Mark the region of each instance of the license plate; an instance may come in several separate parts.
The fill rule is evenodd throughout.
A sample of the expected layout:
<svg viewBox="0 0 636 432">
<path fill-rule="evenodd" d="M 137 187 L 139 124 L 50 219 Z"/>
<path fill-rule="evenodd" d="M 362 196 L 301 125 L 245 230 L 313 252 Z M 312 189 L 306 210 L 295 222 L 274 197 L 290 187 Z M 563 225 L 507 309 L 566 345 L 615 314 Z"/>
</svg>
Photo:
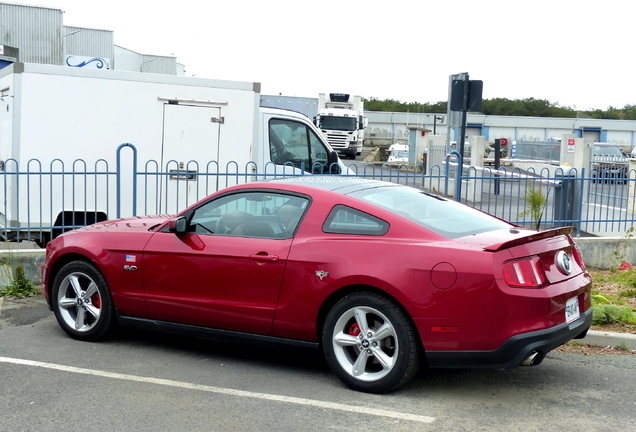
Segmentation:
<svg viewBox="0 0 636 432">
<path fill-rule="evenodd" d="M 565 313 L 566 323 L 570 323 L 577 320 L 580 316 L 579 305 L 578 297 L 575 297 L 567 301 L 565 308 Z"/>
</svg>

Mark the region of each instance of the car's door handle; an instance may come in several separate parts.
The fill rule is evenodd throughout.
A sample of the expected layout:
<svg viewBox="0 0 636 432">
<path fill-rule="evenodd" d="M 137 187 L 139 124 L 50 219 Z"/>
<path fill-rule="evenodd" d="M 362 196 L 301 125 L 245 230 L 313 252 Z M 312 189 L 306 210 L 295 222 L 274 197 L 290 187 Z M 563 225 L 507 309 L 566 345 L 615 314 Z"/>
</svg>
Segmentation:
<svg viewBox="0 0 636 432">
<path fill-rule="evenodd" d="M 257 254 L 253 254 L 249 256 L 250 259 L 258 261 L 262 261 L 275 262 L 279 260 L 279 257 L 276 255 L 272 255 L 264 253 L 261 253 Z"/>
</svg>

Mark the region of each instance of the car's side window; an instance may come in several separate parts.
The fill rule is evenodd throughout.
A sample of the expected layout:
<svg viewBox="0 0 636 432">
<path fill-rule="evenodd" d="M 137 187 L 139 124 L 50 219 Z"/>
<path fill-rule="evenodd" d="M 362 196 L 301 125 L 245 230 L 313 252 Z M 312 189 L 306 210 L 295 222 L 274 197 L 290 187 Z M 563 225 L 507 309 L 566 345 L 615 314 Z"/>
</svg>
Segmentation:
<svg viewBox="0 0 636 432">
<path fill-rule="evenodd" d="M 270 147 L 270 157 L 273 162 L 281 165 L 289 163 L 298 168 L 301 168 L 301 163 L 305 164 L 304 169 L 308 172 L 321 172 L 328 163 L 328 154 L 326 149 L 316 134 L 304 124 L 299 122 L 282 119 L 272 119 L 269 123 Z M 315 164 L 321 164 L 314 168 Z"/>
<path fill-rule="evenodd" d="M 313 131 L 309 130 L 309 141 L 311 158 L 311 162 L 312 166 L 307 169 L 314 173 L 328 173 L 329 160 L 328 159 L 328 153 L 326 149 L 321 141 Z"/>
<path fill-rule="evenodd" d="M 293 236 L 309 202 L 308 198 L 292 195 L 263 192 L 241 192 L 223 196 L 212 200 L 195 209 L 189 221 L 188 228 L 189 232 L 206 235 L 229 235 L 233 236 L 280 239 Z"/>
<path fill-rule="evenodd" d="M 380 236 L 386 234 L 389 228 L 388 222 L 371 215 L 343 205 L 337 205 L 332 210 L 328 216 L 323 226 L 323 232 L 329 233 L 367 235 Z"/>
</svg>

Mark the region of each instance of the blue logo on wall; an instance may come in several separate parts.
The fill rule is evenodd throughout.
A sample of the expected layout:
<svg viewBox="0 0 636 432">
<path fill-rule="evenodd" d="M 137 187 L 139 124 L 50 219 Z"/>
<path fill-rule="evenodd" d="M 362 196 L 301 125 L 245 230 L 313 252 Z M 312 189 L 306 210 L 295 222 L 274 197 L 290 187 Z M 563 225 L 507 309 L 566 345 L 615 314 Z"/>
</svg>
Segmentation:
<svg viewBox="0 0 636 432">
<path fill-rule="evenodd" d="M 97 69 L 109 69 L 109 62 L 107 59 L 96 57 L 88 57 L 70 56 L 66 56 L 66 65 L 70 67 L 86 68 Z"/>
</svg>

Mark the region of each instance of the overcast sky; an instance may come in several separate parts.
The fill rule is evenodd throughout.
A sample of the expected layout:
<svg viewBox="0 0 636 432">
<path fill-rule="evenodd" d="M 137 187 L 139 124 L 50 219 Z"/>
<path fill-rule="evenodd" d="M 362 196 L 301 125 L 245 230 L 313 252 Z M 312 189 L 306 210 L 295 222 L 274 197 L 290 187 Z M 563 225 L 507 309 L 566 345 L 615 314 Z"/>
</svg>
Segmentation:
<svg viewBox="0 0 636 432">
<path fill-rule="evenodd" d="M 562 0 L 505 1 L 495 0 L 367 0 L 363 1 L 331 0 L 308 1 L 298 0 L 175 0 L 6 0 L 10 3 L 20 3 L 64 9 L 64 25 L 114 30 L 115 44 L 144 54 L 173 55 L 186 67 L 186 75 L 210 78 L 261 82 L 263 94 L 315 97 L 320 93 L 337 92 L 357 94 L 367 98 L 394 99 L 406 102 L 438 102 L 447 100 L 449 75 L 468 71 L 471 79 L 484 81 L 483 97 L 517 99 L 534 97 L 581 110 L 623 106 L 636 103 L 636 87 L 633 76 L 636 68 L 635 42 L 636 4 L 635 0 L 608 0 L 597 2 Z"/>
</svg>

